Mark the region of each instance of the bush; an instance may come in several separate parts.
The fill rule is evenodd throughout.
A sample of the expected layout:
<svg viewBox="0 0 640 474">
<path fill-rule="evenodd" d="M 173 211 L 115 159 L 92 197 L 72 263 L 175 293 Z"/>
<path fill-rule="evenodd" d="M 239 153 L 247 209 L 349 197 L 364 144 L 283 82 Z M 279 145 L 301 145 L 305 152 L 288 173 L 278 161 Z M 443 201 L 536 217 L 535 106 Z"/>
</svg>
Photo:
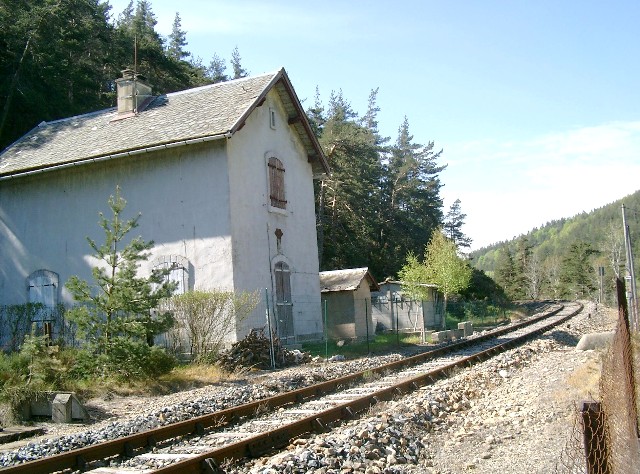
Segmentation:
<svg viewBox="0 0 640 474">
<path fill-rule="evenodd" d="M 175 365 L 175 358 L 166 353 L 164 349 L 156 346 L 149 346 L 143 341 L 138 341 L 123 337 L 114 339 L 111 352 L 98 354 L 90 350 L 80 350 L 73 371 L 75 377 L 85 379 L 95 377 L 107 378 L 112 377 L 121 380 L 152 378 L 169 372 Z"/>
</svg>

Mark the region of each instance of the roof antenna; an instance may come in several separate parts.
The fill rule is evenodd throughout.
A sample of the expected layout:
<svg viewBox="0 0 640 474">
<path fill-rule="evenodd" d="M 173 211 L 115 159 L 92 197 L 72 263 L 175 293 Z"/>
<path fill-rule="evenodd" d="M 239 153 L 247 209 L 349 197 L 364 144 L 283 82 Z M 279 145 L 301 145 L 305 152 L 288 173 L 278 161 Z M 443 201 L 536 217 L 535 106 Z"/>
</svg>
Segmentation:
<svg viewBox="0 0 640 474">
<path fill-rule="evenodd" d="M 138 97 L 136 84 L 137 76 L 137 33 L 134 37 L 134 64 L 133 85 L 134 107 L 133 111 L 137 115 L 138 107 Z"/>
</svg>

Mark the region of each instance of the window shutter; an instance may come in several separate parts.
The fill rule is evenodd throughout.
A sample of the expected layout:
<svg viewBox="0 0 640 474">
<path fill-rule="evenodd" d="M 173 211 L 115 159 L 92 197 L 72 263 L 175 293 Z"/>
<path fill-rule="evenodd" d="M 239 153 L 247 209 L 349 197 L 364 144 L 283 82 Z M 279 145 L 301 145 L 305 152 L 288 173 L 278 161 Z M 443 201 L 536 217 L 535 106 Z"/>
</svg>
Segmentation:
<svg viewBox="0 0 640 474">
<path fill-rule="evenodd" d="M 31 303 L 42 303 L 45 307 L 52 308 L 56 306 L 57 302 L 57 287 L 53 277 L 46 274 L 39 274 L 33 275 L 28 279 L 28 301 Z"/>
<path fill-rule="evenodd" d="M 283 209 L 286 209 L 287 202 L 285 198 L 284 177 L 285 170 L 281 161 L 274 157 L 270 157 L 268 162 L 270 193 L 271 206 Z"/>
</svg>

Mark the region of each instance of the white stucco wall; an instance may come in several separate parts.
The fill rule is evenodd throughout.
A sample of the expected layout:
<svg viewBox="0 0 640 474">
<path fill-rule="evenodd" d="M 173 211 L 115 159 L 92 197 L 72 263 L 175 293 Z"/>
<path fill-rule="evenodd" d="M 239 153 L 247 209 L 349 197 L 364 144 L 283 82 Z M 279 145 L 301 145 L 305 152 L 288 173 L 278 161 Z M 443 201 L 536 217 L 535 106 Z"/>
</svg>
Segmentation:
<svg viewBox="0 0 640 474">
<path fill-rule="evenodd" d="M 0 181 L 0 304 L 18 304 L 26 302 L 25 280 L 30 273 L 39 269 L 51 270 L 59 274 L 61 287 L 73 274 L 91 281 L 91 268 L 95 263 L 90 256 L 92 251 L 86 240 L 87 235 L 99 244 L 104 241 L 104 233 L 98 225 L 100 210 L 109 220 L 111 213 L 107 201 L 118 183 L 127 204 L 124 215 L 127 219 L 141 213 L 139 227 L 130 232 L 129 237 L 141 235 L 143 239 L 156 241 L 149 262 L 157 255 L 176 254 L 186 257 L 193 266 L 192 284 L 198 287 L 203 281 L 216 281 L 225 286 L 232 286 L 233 278 L 231 267 L 220 263 L 230 261 L 231 249 L 228 180 L 224 141 L 184 147 L 35 175 L 31 177 Z M 61 302 L 71 303 L 71 297 L 65 289 L 60 288 Z"/>
<path fill-rule="evenodd" d="M 321 337 L 322 329 L 319 276 L 312 168 L 307 159 L 307 154 L 298 137 L 290 126 L 277 93 L 272 89 L 263 105 L 257 108 L 247 120 L 245 126 L 230 139 L 228 144 L 231 199 L 231 223 L 233 239 L 234 282 L 237 289 L 251 290 L 260 289 L 263 302 L 265 288 L 270 294 L 275 291 L 271 270 L 277 261 L 283 261 L 290 265 L 294 328 L 297 339 Z M 283 163 L 285 170 L 285 194 L 287 202 L 286 210 L 270 208 L 267 162 L 270 156 L 276 157 Z M 260 306 L 238 331 L 238 337 L 242 337 L 251 327 L 262 327 L 265 323 L 264 304 Z M 282 233 L 280 253 L 277 247 L 276 229 L 280 229 Z M 275 128 L 270 126 L 270 109 L 276 112 Z"/>
</svg>

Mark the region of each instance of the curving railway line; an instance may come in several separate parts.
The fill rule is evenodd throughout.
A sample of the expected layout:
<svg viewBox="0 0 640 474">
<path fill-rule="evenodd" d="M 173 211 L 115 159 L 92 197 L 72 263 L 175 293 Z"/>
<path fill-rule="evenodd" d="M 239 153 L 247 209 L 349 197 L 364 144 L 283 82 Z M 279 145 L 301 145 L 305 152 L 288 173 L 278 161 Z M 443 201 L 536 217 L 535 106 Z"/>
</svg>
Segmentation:
<svg viewBox="0 0 640 474">
<path fill-rule="evenodd" d="M 395 398 L 446 377 L 457 369 L 467 367 L 497 355 L 545 332 L 575 316 L 584 308 L 578 303 L 550 304 L 541 312 L 521 322 L 374 368 L 294 390 L 257 401 L 117 439 L 1 469 L 0 473 L 96 472 L 163 473 L 212 473 L 221 472 L 218 466 L 227 461 L 259 456 L 287 445 L 295 438 L 308 433 L 328 430 L 333 425 L 343 420 L 354 418 L 374 405 Z M 108 465 L 114 466 L 108 469 L 99 466 Z"/>
</svg>

